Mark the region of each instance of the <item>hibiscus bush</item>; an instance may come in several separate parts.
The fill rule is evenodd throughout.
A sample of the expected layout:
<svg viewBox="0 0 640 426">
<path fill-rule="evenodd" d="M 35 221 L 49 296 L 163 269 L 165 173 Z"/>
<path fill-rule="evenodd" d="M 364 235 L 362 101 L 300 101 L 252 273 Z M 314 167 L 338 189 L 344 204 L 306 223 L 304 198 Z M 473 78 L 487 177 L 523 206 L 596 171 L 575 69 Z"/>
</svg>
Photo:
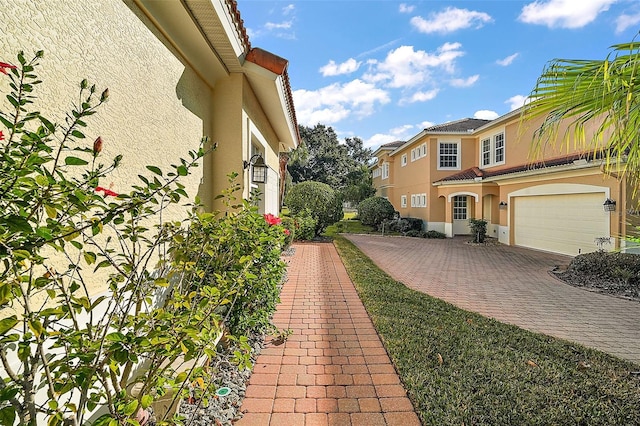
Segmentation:
<svg viewBox="0 0 640 426">
<path fill-rule="evenodd" d="M 190 360 L 206 360 L 216 356 L 216 343 L 225 326 L 238 335 L 254 329 L 265 329 L 277 301 L 277 285 L 285 268 L 278 258 L 285 239 L 283 227 L 258 214 L 248 202 L 233 206 L 233 213 L 203 213 L 197 204 L 185 221 L 165 223 L 160 213 L 169 206 L 189 199 L 181 180 L 193 171 L 207 151 L 204 143 L 165 171 L 151 164 L 130 189 L 100 186 L 110 173 L 120 165 L 121 155 L 104 164 L 100 152 L 108 141 L 98 136 L 90 137 L 89 122 L 109 97 L 108 90 L 99 91 L 85 80 L 79 83 L 79 94 L 62 124 L 56 124 L 38 113 L 36 91 L 40 82 L 35 71 L 43 55 L 40 51 L 30 60 L 18 53 L 16 66 L 0 62 L 0 72 L 6 75 L 0 85 L 11 108 L 0 111 L 0 339 L 0 425 L 81 424 L 108 425 L 139 425 L 150 405 L 168 391 L 176 402 L 194 381 L 207 382 L 206 374 L 216 373 L 194 367 L 180 372 L 181 365 Z M 157 425 L 172 424 L 180 420 L 158 414 Z M 237 362 L 248 365 L 248 354 L 237 350 Z M 238 186 L 232 186 L 223 196 L 230 200 Z M 105 414 L 96 419 L 90 417 L 101 406 Z"/>
</svg>

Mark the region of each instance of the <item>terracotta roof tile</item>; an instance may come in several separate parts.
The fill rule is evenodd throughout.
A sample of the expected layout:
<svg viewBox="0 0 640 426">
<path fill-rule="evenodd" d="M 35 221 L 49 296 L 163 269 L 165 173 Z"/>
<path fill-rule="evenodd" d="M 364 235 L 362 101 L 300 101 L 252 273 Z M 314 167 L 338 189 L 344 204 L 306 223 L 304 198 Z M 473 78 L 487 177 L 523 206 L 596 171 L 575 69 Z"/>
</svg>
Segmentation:
<svg viewBox="0 0 640 426">
<path fill-rule="evenodd" d="M 466 118 L 432 126 L 425 129 L 425 131 L 450 132 L 460 133 L 461 132 L 470 132 L 492 121 L 492 120 L 479 119 L 471 118 Z"/>
</svg>

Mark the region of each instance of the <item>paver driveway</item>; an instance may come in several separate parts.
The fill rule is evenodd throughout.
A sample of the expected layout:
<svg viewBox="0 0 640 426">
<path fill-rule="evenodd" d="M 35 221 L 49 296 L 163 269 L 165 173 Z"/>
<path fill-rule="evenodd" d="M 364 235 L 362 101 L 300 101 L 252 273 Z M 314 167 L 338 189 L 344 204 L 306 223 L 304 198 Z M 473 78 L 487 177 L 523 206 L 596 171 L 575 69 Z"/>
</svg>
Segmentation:
<svg viewBox="0 0 640 426">
<path fill-rule="evenodd" d="M 573 341 L 640 364 L 640 303 L 591 292 L 567 285 L 548 273 L 556 265 L 568 264 L 570 257 L 503 245 L 476 246 L 467 244 L 468 238 L 460 237 L 442 240 L 368 235 L 345 235 L 381 268 L 394 278 L 410 287 L 451 303 L 461 308 L 533 331 Z"/>
</svg>

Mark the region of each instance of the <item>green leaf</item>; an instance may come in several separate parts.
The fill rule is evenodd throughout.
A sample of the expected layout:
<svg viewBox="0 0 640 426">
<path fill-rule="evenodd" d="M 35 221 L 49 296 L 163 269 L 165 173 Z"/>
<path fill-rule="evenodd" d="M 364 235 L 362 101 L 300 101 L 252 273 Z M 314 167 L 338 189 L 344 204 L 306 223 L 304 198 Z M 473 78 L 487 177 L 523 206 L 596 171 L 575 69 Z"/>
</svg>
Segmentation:
<svg viewBox="0 0 640 426">
<path fill-rule="evenodd" d="M 0 320 L 0 336 L 4 335 L 10 330 L 18 323 L 17 317 L 18 316 L 14 315 Z"/>
<path fill-rule="evenodd" d="M 36 183 L 40 186 L 47 186 L 49 183 L 49 181 L 47 177 L 43 175 L 37 175 L 35 178 Z"/>
<path fill-rule="evenodd" d="M 13 214 L 8 216 L 3 220 L 12 232 L 30 233 L 34 231 L 33 230 L 29 222 L 24 218 L 18 215 Z"/>
<path fill-rule="evenodd" d="M 153 397 L 149 395 L 143 395 L 141 399 L 142 408 L 148 408 L 153 402 Z"/>
<path fill-rule="evenodd" d="M 161 169 L 155 166 L 151 166 L 149 165 L 145 167 L 147 168 L 147 169 L 156 174 L 161 176 L 163 175 Z"/>
<path fill-rule="evenodd" d="M 101 268 L 106 267 L 107 267 L 111 266 L 111 262 L 108 260 L 103 260 L 95 267 L 94 272 Z"/>
<path fill-rule="evenodd" d="M 0 410 L 0 424 L 5 425 L 13 425 L 15 422 L 16 415 L 15 408 L 12 406 L 8 406 L 1 409 Z"/>
<path fill-rule="evenodd" d="M 125 405 L 124 410 L 124 414 L 128 416 L 132 415 L 137 410 L 138 406 L 138 401 L 136 400 L 134 400 Z"/>
<path fill-rule="evenodd" d="M 44 207 L 47 215 L 49 218 L 54 219 L 57 215 L 57 211 L 53 206 L 46 204 Z"/>
<path fill-rule="evenodd" d="M 40 337 L 44 332 L 44 328 L 42 324 L 38 320 L 34 319 L 29 321 L 29 327 L 34 333 L 37 337 Z"/>
<path fill-rule="evenodd" d="M 85 160 L 77 157 L 71 156 L 69 156 L 65 158 L 65 164 L 68 165 L 72 165 L 77 166 L 86 165 L 89 163 Z"/>
<path fill-rule="evenodd" d="M 85 135 L 81 132 L 77 130 L 73 130 L 71 133 L 74 137 L 82 139 L 83 138 L 85 138 Z"/>
<path fill-rule="evenodd" d="M 176 170 L 179 176 L 184 176 L 188 175 L 188 169 L 183 165 L 179 166 L 178 166 Z"/>
<path fill-rule="evenodd" d="M 96 262 L 96 254 L 92 252 L 85 252 L 84 254 L 84 258 L 88 265 L 90 265 Z"/>
</svg>

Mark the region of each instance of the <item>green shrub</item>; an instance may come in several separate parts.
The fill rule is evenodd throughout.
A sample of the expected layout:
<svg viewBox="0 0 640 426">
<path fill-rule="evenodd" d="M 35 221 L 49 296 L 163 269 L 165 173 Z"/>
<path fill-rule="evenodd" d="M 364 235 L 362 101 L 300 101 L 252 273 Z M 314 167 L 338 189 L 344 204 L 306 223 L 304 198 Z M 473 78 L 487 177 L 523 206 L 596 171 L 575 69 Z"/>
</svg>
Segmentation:
<svg viewBox="0 0 640 426">
<path fill-rule="evenodd" d="M 484 243 L 486 238 L 487 228 L 487 221 L 482 219 L 473 219 L 472 217 L 469 221 L 473 238 L 473 243 Z"/>
<path fill-rule="evenodd" d="M 295 241 L 307 241 L 311 240 L 315 237 L 317 220 L 312 216 L 309 209 L 304 209 L 298 214 L 291 218 L 293 224 L 295 235 Z"/>
<path fill-rule="evenodd" d="M 410 237 L 426 238 L 425 237 L 426 233 L 423 231 L 421 230 L 411 229 L 404 234 L 404 235 Z"/>
<path fill-rule="evenodd" d="M 430 230 L 425 233 L 425 238 L 438 239 L 445 239 L 446 237 L 447 236 L 443 233 L 434 230 Z"/>
<path fill-rule="evenodd" d="M 372 197 L 362 201 L 358 206 L 358 216 L 362 224 L 377 227 L 381 226 L 384 221 L 387 220 L 393 219 L 395 212 L 393 205 L 386 199 L 382 197 Z"/>
<path fill-rule="evenodd" d="M 319 235 L 328 226 L 339 221 L 343 218 L 343 212 L 341 196 L 328 185 L 320 182 L 310 181 L 306 181 L 295 185 L 288 191 L 285 202 L 294 218 L 307 209 L 316 222 L 315 225 L 314 234 Z"/>
</svg>

